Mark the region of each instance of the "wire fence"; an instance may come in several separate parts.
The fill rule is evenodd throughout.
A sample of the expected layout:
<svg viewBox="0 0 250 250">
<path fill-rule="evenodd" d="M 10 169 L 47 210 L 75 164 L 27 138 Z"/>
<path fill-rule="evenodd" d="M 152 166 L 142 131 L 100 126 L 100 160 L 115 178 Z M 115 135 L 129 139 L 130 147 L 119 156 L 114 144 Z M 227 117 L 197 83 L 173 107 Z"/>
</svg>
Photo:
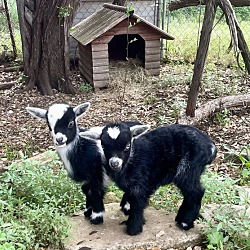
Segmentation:
<svg viewBox="0 0 250 250">
<path fill-rule="evenodd" d="M 205 7 L 203 6 L 191 7 L 185 8 L 171 12 L 168 11 L 168 8 L 164 9 L 162 4 L 158 4 L 163 0 L 143 0 L 137 1 L 133 0 L 127 4 L 131 5 L 134 9 L 135 14 L 156 25 L 166 31 L 176 39 L 164 44 L 165 55 L 169 58 L 175 60 L 187 62 L 194 62 L 199 40 L 200 33 L 202 25 Z M 222 13 L 218 7 L 218 9 L 212 33 L 208 56 L 208 61 L 225 65 L 230 65 L 235 62 L 235 58 L 233 52 L 227 53 L 227 49 L 230 43 L 230 33 L 224 16 L 220 21 Z M 102 0 L 82 0 L 75 16 L 73 25 L 86 18 L 98 10 L 102 8 L 103 4 L 108 1 Z M 250 48 L 250 7 L 235 8 L 236 15 L 239 24 L 249 48 Z M 21 59 L 22 49 L 21 39 L 18 22 L 18 17 L 16 9 L 16 0 L 8 0 L 8 5 L 10 13 L 12 27 L 18 54 Z M 3 50 L 12 50 L 11 40 L 5 13 L 0 7 L 0 55 Z M 71 51 L 73 55 L 75 53 L 76 42 L 71 38 Z M 170 0 L 166 0 L 168 5 Z"/>
<path fill-rule="evenodd" d="M 1 60 L 1 56 L 5 54 L 10 54 L 8 53 L 13 52 L 13 44 L 12 44 L 10 32 L 12 31 L 13 33 L 15 46 L 16 46 L 18 57 L 21 58 L 22 56 L 22 48 L 21 37 L 19 28 L 18 15 L 17 16 L 16 1 L 14 0 L 9 0 L 7 1 L 8 5 L 8 9 L 10 17 L 10 26 L 9 26 L 6 15 L 6 10 L 5 12 L 4 6 L 0 0 L 0 62 Z"/>
<path fill-rule="evenodd" d="M 169 57 L 188 62 L 193 62 L 195 58 L 199 42 L 200 34 L 202 27 L 205 8 L 204 6 L 199 6 L 195 7 L 191 7 L 185 8 L 171 12 L 167 11 L 166 15 L 165 30 L 176 39 L 172 42 L 167 44 L 166 50 Z M 208 61 L 210 62 L 226 64 L 230 64 L 235 61 L 233 50 L 228 54 L 228 49 L 231 39 L 229 30 L 225 16 L 222 17 L 222 12 L 219 7 L 217 10 L 212 32 L 208 54 Z M 234 8 L 238 22 L 249 48 L 250 48 L 250 7 L 243 7 L 239 8 Z"/>
</svg>

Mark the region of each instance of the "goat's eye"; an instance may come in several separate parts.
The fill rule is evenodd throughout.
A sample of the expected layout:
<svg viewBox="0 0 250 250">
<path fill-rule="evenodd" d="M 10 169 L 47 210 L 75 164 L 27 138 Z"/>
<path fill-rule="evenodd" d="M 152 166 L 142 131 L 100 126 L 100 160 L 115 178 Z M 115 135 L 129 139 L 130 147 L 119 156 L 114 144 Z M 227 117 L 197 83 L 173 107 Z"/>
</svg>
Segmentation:
<svg viewBox="0 0 250 250">
<path fill-rule="evenodd" d="M 68 124 L 68 128 L 73 128 L 74 124 L 74 121 L 72 121 Z"/>
<path fill-rule="evenodd" d="M 130 143 L 128 143 L 125 148 L 124 151 L 124 152 L 128 152 L 130 148 Z"/>
</svg>

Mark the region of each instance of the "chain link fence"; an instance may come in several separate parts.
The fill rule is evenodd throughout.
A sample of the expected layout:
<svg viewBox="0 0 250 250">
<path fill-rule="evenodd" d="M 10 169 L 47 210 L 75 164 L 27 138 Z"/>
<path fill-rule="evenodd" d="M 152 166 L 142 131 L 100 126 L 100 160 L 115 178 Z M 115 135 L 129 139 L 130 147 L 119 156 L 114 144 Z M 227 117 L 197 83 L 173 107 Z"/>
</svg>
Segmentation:
<svg viewBox="0 0 250 250">
<path fill-rule="evenodd" d="M 21 37 L 19 28 L 18 15 L 17 16 L 16 1 L 14 0 L 8 0 L 7 2 L 8 6 L 8 10 L 10 18 L 10 27 L 7 20 L 6 11 L 3 4 L 0 0 L 0 62 L 2 58 L 2 61 L 7 60 L 8 62 L 8 57 L 4 58 L 5 55 L 9 56 L 13 55 L 13 44 L 11 40 L 11 36 L 10 32 L 12 32 L 14 37 L 14 41 L 17 51 L 17 55 L 20 60 L 22 56 L 22 48 Z"/>
<path fill-rule="evenodd" d="M 171 12 L 167 11 L 166 15 L 165 30 L 175 38 L 174 42 L 169 42 L 166 46 L 166 54 L 170 59 L 182 60 L 186 62 L 193 62 L 196 56 L 196 52 L 198 47 L 201 29 L 202 29 L 205 6 L 198 6 L 196 7 L 188 7 Z M 229 29 L 226 22 L 226 19 L 220 8 L 217 8 L 216 16 L 212 32 L 211 37 L 207 61 L 209 62 L 218 63 L 226 65 L 230 65 L 236 60 L 234 55 L 233 50 L 228 54 L 228 49 L 231 39 Z M 234 8 L 238 22 L 249 48 L 250 48 L 250 7 L 237 7 L 239 8 Z"/>
</svg>

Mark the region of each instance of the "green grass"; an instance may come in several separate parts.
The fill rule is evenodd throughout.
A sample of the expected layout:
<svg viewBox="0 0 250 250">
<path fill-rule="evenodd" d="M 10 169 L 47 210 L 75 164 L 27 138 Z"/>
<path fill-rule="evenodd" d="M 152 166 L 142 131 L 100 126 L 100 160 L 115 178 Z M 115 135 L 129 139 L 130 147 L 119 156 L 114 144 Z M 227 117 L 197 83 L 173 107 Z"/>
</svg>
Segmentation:
<svg viewBox="0 0 250 250">
<path fill-rule="evenodd" d="M 8 167 L 8 171 L 4 172 L 0 177 L 0 212 L 1 216 L 0 221 L 0 249 L 11 249 L 12 246 L 16 249 L 38 249 L 38 246 L 42 247 L 52 246 L 57 247 L 61 245 L 64 239 L 68 236 L 70 225 L 66 216 L 82 209 L 85 202 L 85 198 L 82 193 L 80 186 L 73 182 L 67 177 L 66 172 L 54 154 L 48 154 L 45 160 L 39 161 L 29 160 L 23 160 L 22 162 L 14 163 Z M 10 248 L 2 247 L 7 244 L 10 244 Z"/>
</svg>

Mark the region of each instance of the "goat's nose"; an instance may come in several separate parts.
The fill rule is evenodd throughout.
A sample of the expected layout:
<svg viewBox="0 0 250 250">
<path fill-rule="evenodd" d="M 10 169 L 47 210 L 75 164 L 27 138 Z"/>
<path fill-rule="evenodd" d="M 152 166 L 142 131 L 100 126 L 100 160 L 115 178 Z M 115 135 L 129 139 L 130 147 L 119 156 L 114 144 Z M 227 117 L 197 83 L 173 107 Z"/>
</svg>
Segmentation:
<svg viewBox="0 0 250 250">
<path fill-rule="evenodd" d="M 119 162 L 117 161 L 112 161 L 111 165 L 112 163 L 112 167 L 117 168 L 118 168 L 119 164 Z"/>
<path fill-rule="evenodd" d="M 63 142 L 63 138 L 61 137 L 57 137 L 59 138 L 56 138 L 57 143 L 59 143 L 59 144 Z"/>
<path fill-rule="evenodd" d="M 122 166 L 122 160 L 116 157 L 114 157 L 110 159 L 109 164 L 112 169 L 116 171 L 120 171 Z"/>
</svg>

